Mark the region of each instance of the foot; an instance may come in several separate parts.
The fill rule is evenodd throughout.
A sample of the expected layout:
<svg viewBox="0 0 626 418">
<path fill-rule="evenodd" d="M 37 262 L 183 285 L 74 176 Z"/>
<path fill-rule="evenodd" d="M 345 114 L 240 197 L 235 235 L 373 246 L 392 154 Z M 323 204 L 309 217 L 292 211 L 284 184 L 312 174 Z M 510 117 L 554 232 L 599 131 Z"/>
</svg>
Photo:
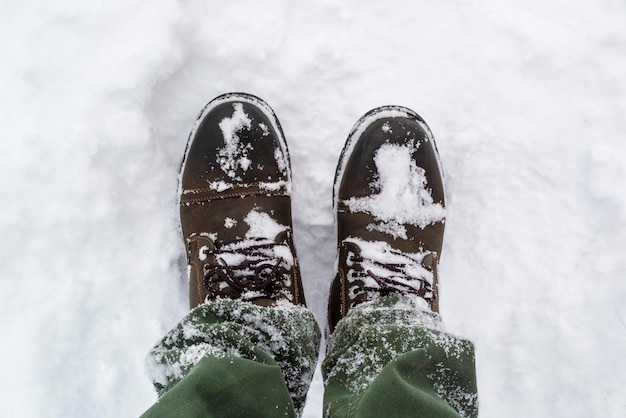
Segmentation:
<svg viewBox="0 0 626 418">
<path fill-rule="evenodd" d="M 423 307 L 438 312 L 437 266 L 442 246 L 446 211 L 441 165 L 433 136 L 425 122 L 412 110 L 397 106 L 385 106 L 373 110 L 364 115 L 353 128 L 341 155 L 335 176 L 334 197 L 338 244 L 338 271 L 331 287 L 329 302 L 329 331 L 333 331 L 337 323 L 356 305 L 390 293 L 413 294 L 423 301 Z"/>
<path fill-rule="evenodd" d="M 180 214 L 183 237 L 187 247 L 187 254 L 191 308 L 213 298 L 227 298 L 249 300 L 260 305 L 271 305 L 280 300 L 287 300 L 294 304 L 305 304 L 297 258 L 292 238 L 291 193 L 291 171 L 288 150 L 280 125 L 272 109 L 261 99 L 248 94 L 233 93 L 220 96 L 208 103 L 199 116 L 189 138 L 179 180 Z"/>
</svg>

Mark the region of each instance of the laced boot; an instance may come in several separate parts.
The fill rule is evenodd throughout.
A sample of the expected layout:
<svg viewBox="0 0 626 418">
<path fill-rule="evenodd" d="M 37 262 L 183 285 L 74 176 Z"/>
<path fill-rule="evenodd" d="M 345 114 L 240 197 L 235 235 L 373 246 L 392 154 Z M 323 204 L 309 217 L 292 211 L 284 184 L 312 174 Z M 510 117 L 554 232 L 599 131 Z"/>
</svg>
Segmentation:
<svg viewBox="0 0 626 418">
<path fill-rule="evenodd" d="M 290 193 L 292 184 L 289 154 L 281 127 L 272 109 L 261 99 L 247 94 L 232 93 L 220 96 L 208 103 L 199 116 L 189 138 L 179 180 L 180 214 L 182 233 L 187 247 L 190 299 L 190 308 L 215 298 L 227 298 L 247 300 L 260 305 L 268 306 L 282 300 L 305 305 L 298 261 L 293 243 Z"/>
<path fill-rule="evenodd" d="M 353 127 L 339 160 L 334 183 L 334 204 L 337 232 L 338 259 L 336 276 L 331 286 L 328 311 L 329 332 L 333 331 L 338 322 L 356 305 L 390 293 L 411 294 L 419 298 L 424 308 L 437 312 L 439 302 L 437 268 L 442 246 L 446 212 L 442 171 L 438 153 L 431 131 L 419 115 L 407 108 L 396 106 L 384 106 L 368 112 Z"/>
</svg>

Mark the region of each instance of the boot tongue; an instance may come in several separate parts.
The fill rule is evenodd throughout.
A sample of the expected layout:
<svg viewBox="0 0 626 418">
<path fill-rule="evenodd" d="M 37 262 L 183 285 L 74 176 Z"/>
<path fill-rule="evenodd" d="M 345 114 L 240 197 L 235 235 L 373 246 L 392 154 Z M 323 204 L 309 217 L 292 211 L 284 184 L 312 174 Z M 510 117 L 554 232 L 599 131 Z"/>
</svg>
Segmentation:
<svg viewBox="0 0 626 418">
<path fill-rule="evenodd" d="M 407 252 L 393 248 L 387 241 L 368 241 L 360 238 L 350 237 L 342 241 L 352 247 L 357 247 L 359 250 L 359 255 L 363 258 L 371 261 L 376 264 L 383 265 L 401 265 L 414 266 L 426 272 L 430 270 L 430 266 L 433 262 L 433 252 L 428 250 L 416 252 Z"/>
<path fill-rule="evenodd" d="M 286 268 L 291 268 L 295 262 L 290 244 L 291 228 L 279 223 L 269 214 L 254 207 L 243 219 L 248 226 L 244 238 L 230 242 L 216 244 L 214 250 L 217 261 L 221 257 L 231 266 L 262 263 L 266 261 L 280 263 Z"/>
<path fill-rule="evenodd" d="M 242 240 L 220 245 L 215 248 L 213 256 L 218 263 L 209 267 L 205 283 L 213 289 L 209 292 L 217 296 L 226 296 L 237 299 L 248 300 L 260 306 L 273 306 L 275 299 L 280 298 L 282 285 L 293 265 L 293 257 L 288 245 L 276 243 L 272 240 L 264 238 L 246 238 Z"/>
<path fill-rule="evenodd" d="M 281 263 L 283 267 L 289 269 L 294 265 L 294 260 L 292 252 L 287 240 L 289 233 L 287 230 L 278 234 L 274 239 L 260 238 L 248 238 L 226 244 L 219 245 L 214 250 L 215 260 L 223 259 L 230 266 L 253 265 L 266 262 L 277 263 Z"/>
<path fill-rule="evenodd" d="M 341 242 L 347 267 L 346 276 L 348 281 L 351 303 L 358 304 L 378 297 L 393 294 L 416 296 L 423 308 L 438 312 L 437 277 L 437 253 L 426 251 L 418 253 L 406 253 L 395 250 L 387 242 L 379 241 L 367 241 L 351 237 Z"/>
<path fill-rule="evenodd" d="M 249 211 L 242 219 L 249 228 L 240 232 L 245 236 L 225 238 L 216 233 L 210 233 L 195 234 L 188 238 L 189 256 L 190 261 L 199 262 L 212 265 L 219 264 L 219 258 L 223 258 L 228 264 L 234 266 L 251 261 L 257 262 L 263 259 L 269 260 L 283 258 L 291 267 L 293 263 L 293 257 L 289 248 L 289 240 L 291 233 L 290 227 L 280 224 L 267 213 L 256 208 Z M 237 221 L 229 218 L 225 221 L 236 225 Z"/>
<path fill-rule="evenodd" d="M 295 262 L 289 242 L 290 228 L 278 223 L 269 214 L 253 208 L 243 219 L 249 227 L 244 237 L 226 242 L 219 240 L 218 234 L 197 237 L 193 242 L 197 263 L 201 263 L 205 273 L 205 286 L 211 286 L 210 294 L 221 297 L 226 296 L 239 299 L 249 300 L 260 306 L 273 306 L 281 288 L 280 282 L 286 278 L 285 274 L 291 270 Z"/>
</svg>

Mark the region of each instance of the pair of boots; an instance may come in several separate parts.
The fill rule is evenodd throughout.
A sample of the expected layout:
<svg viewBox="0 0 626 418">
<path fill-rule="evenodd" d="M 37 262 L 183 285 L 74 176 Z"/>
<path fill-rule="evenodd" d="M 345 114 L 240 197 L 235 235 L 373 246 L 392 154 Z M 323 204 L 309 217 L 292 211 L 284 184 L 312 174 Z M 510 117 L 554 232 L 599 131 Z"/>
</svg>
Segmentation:
<svg viewBox="0 0 626 418">
<path fill-rule="evenodd" d="M 190 313 L 151 350 L 147 363 L 160 399 L 143 417 L 184 417 L 300 416 L 317 362 L 321 332 L 311 312 L 307 310 L 293 238 L 291 207 L 291 168 L 286 141 L 275 114 L 265 102 L 251 95 L 232 93 L 215 98 L 202 111 L 190 135 L 179 180 L 180 214 L 189 267 Z M 356 123 L 341 154 L 335 177 L 334 193 L 338 256 L 328 304 L 327 353 L 321 367 L 325 385 L 323 415 L 329 417 L 476 417 L 477 411 L 473 345 L 468 341 L 446 333 L 438 314 L 437 269 L 446 216 L 441 166 L 432 134 L 422 119 L 410 109 L 394 106 L 373 109 Z"/>
<path fill-rule="evenodd" d="M 222 298 L 246 300 L 262 306 L 271 306 L 285 302 L 298 305 L 306 305 L 293 238 L 291 206 L 291 169 L 288 148 L 279 122 L 271 108 L 261 99 L 248 94 L 232 93 L 220 96 L 208 103 L 199 116 L 189 138 L 179 181 L 180 215 L 189 268 L 190 308 L 194 308 L 207 300 Z M 437 266 L 442 244 L 446 211 L 441 165 L 433 137 L 426 123 L 412 110 L 397 106 L 384 106 L 368 112 L 354 126 L 343 149 L 335 175 L 334 192 L 338 255 L 337 273 L 331 287 L 328 308 L 328 329 L 330 333 L 352 307 L 382 295 L 396 293 L 417 295 L 427 309 L 438 312 Z"/>
</svg>

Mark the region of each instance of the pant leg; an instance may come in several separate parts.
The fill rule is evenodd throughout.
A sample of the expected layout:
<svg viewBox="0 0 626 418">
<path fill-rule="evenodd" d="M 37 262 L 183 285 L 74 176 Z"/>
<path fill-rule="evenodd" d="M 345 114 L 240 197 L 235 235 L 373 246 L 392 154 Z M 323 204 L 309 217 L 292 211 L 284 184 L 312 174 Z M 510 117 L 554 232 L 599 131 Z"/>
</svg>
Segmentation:
<svg viewBox="0 0 626 418">
<path fill-rule="evenodd" d="M 296 416 L 301 414 L 317 360 L 320 336 L 319 328 L 312 314 L 303 307 L 282 303 L 275 307 L 263 307 L 236 300 L 220 299 L 199 306 L 192 311 L 152 349 L 148 357 L 148 368 L 160 399 L 143 416 L 150 417 L 184 416 L 189 417 L 235 417 L 252 416 L 257 417 Z"/>
<path fill-rule="evenodd" d="M 473 345 L 469 341 L 444 332 L 439 315 L 422 309 L 417 301 L 408 296 L 390 295 L 356 306 L 338 325 L 328 343 L 327 355 L 322 367 L 326 387 L 324 398 L 324 416 L 337 417 L 474 417 L 478 416 L 476 383 Z"/>
</svg>

